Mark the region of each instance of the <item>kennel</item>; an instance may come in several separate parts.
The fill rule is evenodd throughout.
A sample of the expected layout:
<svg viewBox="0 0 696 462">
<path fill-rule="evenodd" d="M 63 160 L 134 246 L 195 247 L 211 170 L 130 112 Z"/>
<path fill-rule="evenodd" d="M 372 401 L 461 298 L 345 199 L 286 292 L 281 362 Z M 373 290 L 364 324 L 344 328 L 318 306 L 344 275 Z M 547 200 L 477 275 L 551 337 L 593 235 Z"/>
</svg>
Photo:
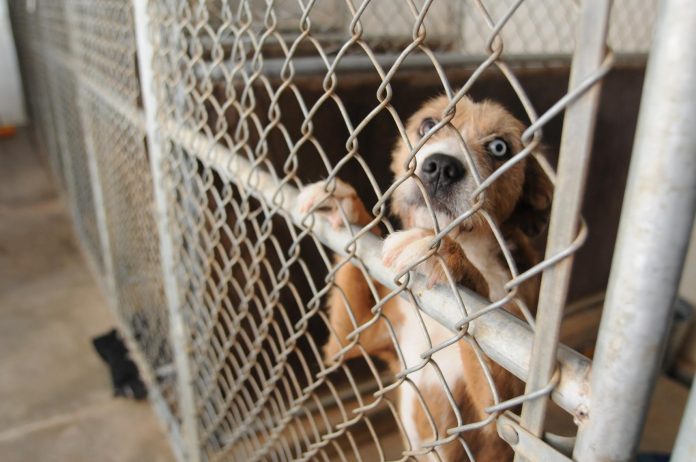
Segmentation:
<svg viewBox="0 0 696 462">
<path fill-rule="evenodd" d="M 467 433 L 490 425 L 515 452 L 515 460 L 627 461 L 636 450 L 659 361 L 694 213 L 696 167 L 694 125 L 696 14 L 686 0 L 653 1 L 446 0 L 10 0 L 10 10 L 36 139 L 69 206 L 84 253 L 113 308 L 150 391 L 150 397 L 179 460 L 438 460 L 438 448 L 455 441 L 468 451 Z M 388 156 L 407 119 L 423 101 L 439 93 L 456 102 L 466 94 L 499 100 L 528 124 L 521 149 L 498 172 L 534 155 L 556 184 L 542 263 L 518 270 L 496 222 L 476 203 L 472 208 L 491 228 L 511 271 L 504 298 L 489 301 L 454 283 L 425 291 L 417 272 L 394 273 L 383 265 L 374 227 L 387 234 L 399 227 L 386 207 L 395 189 L 415 173 L 391 178 Z M 492 360 L 526 382 L 524 394 L 502 401 L 489 381 L 493 401 L 480 421 L 458 423 L 415 448 L 403 438 L 405 418 L 396 405 L 398 388 L 413 385 L 408 373 L 394 373 L 364 351 L 356 359 L 324 361 L 321 347 L 332 333 L 325 305 L 339 269 L 353 264 L 374 292 L 373 279 L 388 289 L 388 296 L 376 296 L 371 322 L 386 320 L 381 308 L 388 298 L 405 297 L 418 309 L 451 331 L 452 339 L 422 352 L 420 368 L 439 368 L 432 355 L 454 342 L 467 341 L 476 352 L 485 377 Z M 295 208 L 299 187 L 325 179 L 328 197 L 338 177 L 354 185 L 374 218 L 369 226 L 333 229 L 320 212 L 302 214 Z M 558 342 L 566 304 L 602 289 L 609 282 L 594 361 Z M 501 307 L 516 300 L 519 284 L 536 274 L 542 277 L 537 315 L 517 319 Z M 675 452 L 676 461 L 695 457 L 688 436 L 696 430 L 686 419 Z M 574 421 L 570 434 L 558 435 L 548 418 L 553 405 Z M 366 326 L 357 324 L 343 353 L 359 343 Z M 620 226 L 619 216 L 631 149 L 633 153 Z M 438 229 L 431 253 L 452 227 Z M 484 195 L 494 176 L 477 182 Z M 537 153 L 543 143 L 549 155 Z"/>
</svg>

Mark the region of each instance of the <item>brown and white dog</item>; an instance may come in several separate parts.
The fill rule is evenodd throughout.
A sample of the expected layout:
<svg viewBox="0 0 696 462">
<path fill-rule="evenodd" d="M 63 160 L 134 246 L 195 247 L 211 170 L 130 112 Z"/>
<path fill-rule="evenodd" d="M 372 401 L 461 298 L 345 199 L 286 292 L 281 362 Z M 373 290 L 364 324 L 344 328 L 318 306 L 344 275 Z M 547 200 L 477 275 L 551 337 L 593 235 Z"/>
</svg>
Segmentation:
<svg viewBox="0 0 696 462">
<path fill-rule="evenodd" d="M 376 303 L 360 270 L 351 265 L 344 265 L 336 276 L 336 284 L 330 296 L 329 311 L 332 335 L 324 349 L 325 360 L 330 363 L 342 349 L 342 360 L 361 355 L 359 347 L 343 349 L 358 343 L 366 352 L 386 360 L 395 373 L 424 363 L 421 353 L 453 337 L 452 333 L 400 297 L 393 298 L 383 306 L 382 314 L 393 327 L 403 359 L 399 359 L 386 321 L 381 318 L 351 342 L 349 335 L 357 327 L 375 319 L 371 309 Z M 482 421 L 488 416 L 484 409 L 493 403 L 493 396 L 472 346 L 462 340 L 434 353 L 431 362 L 409 374 L 406 381 L 399 386 L 399 413 L 411 450 L 418 451 L 428 442 L 449 437 L 447 430 L 460 425 Z M 483 207 L 502 232 L 520 273 L 538 262 L 529 239 L 544 230 L 552 197 L 552 184 L 534 158 L 528 157 L 507 169 L 486 191 Z M 448 284 L 444 264 L 455 281 L 495 302 L 506 295 L 504 284 L 512 277 L 488 222 L 478 212 L 460 223 L 441 243 L 437 253 L 412 269 L 428 277 L 428 285 Z M 468 211 L 476 201 L 472 196 L 477 186 L 459 137 L 450 126 L 443 126 L 428 139 L 416 155 L 417 163 L 415 174 L 420 179 L 441 229 Z M 522 148 L 520 138 L 525 126 L 501 106 L 489 101 L 477 103 L 464 97 L 457 103 L 455 116 L 450 122 L 464 140 L 481 179 L 485 179 Z M 391 202 L 392 212 L 402 220 L 404 230 L 387 235 L 383 247 L 383 262 L 398 272 L 408 269 L 430 251 L 434 236 L 432 216 L 416 179 L 411 177 L 395 190 Z M 352 224 L 364 226 L 373 220 L 351 186 L 339 181 L 331 198 L 327 198 L 322 182 L 304 187 L 299 198 L 299 209 L 304 212 L 319 208 L 328 209 L 330 222 L 339 227 L 343 222 L 339 206 Z M 503 461 L 511 458 L 513 452 L 497 435 L 493 423 L 480 429 L 461 433 L 461 438 L 438 446 L 435 454 L 422 457 L 450 461 L 466 460 L 465 441 L 477 461 Z M 426 103 L 407 123 L 407 133 L 413 145 L 433 129 L 446 109 L 448 100 L 443 96 Z M 523 393 L 523 384 L 495 363 L 486 359 L 501 401 Z M 402 139 L 392 153 L 392 171 L 398 179 L 405 175 L 409 150 Z M 536 306 L 538 279 L 530 279 L 518 289 L 518 298 L 533 312 Z M 443 380 L 451 392 L 462 420 L 458 422 Z M 519 316 L 519 307 L 512 301 L 504 308 Z M 380 298 L 390 292 L 375 282 Z"/>
</svg>

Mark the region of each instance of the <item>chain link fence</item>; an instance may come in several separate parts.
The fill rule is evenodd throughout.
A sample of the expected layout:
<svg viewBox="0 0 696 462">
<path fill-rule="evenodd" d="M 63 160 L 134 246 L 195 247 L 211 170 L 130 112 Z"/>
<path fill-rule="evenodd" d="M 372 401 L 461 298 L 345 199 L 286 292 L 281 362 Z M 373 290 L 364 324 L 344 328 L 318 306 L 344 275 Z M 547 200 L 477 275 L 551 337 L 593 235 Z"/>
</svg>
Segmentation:
<svg viewBox="0 0 696 462">
<path fill-rule="evenodd" d="M 84 254 L 115 311 L 123 334 L 140 365 L 141 372 L 148 383 L 153 403 L 174 441 L 179 439 L 179 411 L 176 392 L 177 378 L 171 351 L 167 308 L 164 300 L 159 248 L 153 203 L 153 186 L 145 140 L 145 130 L 135 58 L 136 49 L 132 6 L 129 2 L 53 1 L 10 2 L 11 18 L 39 151 L 47 158 L 73 217 L 75 226 Z"/>
<path fill-rule="evenodd" d="M 567 299 L 572 258 L 589 235 L 580 213 L 601 84 L 613 66 L 644 67 L 657 11 L 657 1 L 576 2 L 539 0 L 449 1 L 124 0 L 10 0 L 11 14 L 38 146 L 48 160 L 69 205 L 87 258 L 110 300 L 178 457 L 183 460 L 511 460 L 568 460 L 574 436 L 543 435 L 549 397 L 581 426 L 588 422 L 590 360 L 558 342 L 559 327 Z M 528 90 L 555 71 L 564 87 L 540 107 Z M 511 107 L 468 97 L 482 87 L 488 100 L 505 93 Z M 558 115 L 564 114 L 562 138 L 548 140 L 547 131 L 560 131 Z"/>
</svg>

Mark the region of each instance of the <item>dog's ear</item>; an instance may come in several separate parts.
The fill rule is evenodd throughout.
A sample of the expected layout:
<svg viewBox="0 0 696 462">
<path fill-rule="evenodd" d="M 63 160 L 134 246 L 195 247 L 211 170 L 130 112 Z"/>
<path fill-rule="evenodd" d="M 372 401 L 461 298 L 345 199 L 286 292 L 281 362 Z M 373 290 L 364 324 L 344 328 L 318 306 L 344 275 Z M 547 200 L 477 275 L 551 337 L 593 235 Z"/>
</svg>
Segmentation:
<svg viewBox="0 0 696 462">
<path fill-rule="evenodd" d="M 539 163 L 533 156 L 529 156 L 526 162 L 525 171 L 525 179 L 522 194 L 514 211 L 508 221 L 510 225 L 515 226 L 530 237 L 535 237 L 544 232 L 548 224 L 553 195 L 553 185 Z"/>
</svg>

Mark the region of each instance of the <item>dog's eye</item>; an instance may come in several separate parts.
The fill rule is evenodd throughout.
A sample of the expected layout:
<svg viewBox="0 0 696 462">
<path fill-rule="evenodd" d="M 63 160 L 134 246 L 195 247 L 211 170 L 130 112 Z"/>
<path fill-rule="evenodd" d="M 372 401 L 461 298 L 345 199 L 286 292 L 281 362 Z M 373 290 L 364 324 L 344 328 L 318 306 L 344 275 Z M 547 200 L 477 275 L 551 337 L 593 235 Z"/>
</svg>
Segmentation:
<svg viewBox="0 0 696 462">
<path fill-rule="evenodd" d="M 418 132 L 420 137 L 422 137 L 431 130 L 437 125 L 437 121 L 435 119 L 431 118 L 427 118 L 422 121 Z"/>
<path fill-rule="evenodd" d="M 507 143 L 503 139 L 499 138 L 496 138 L 487 143 L 487 148 L 488 152 L 494 157 L 499 158 L 505 157 L 509 152 L 509 147 Z"/>
</svg>

